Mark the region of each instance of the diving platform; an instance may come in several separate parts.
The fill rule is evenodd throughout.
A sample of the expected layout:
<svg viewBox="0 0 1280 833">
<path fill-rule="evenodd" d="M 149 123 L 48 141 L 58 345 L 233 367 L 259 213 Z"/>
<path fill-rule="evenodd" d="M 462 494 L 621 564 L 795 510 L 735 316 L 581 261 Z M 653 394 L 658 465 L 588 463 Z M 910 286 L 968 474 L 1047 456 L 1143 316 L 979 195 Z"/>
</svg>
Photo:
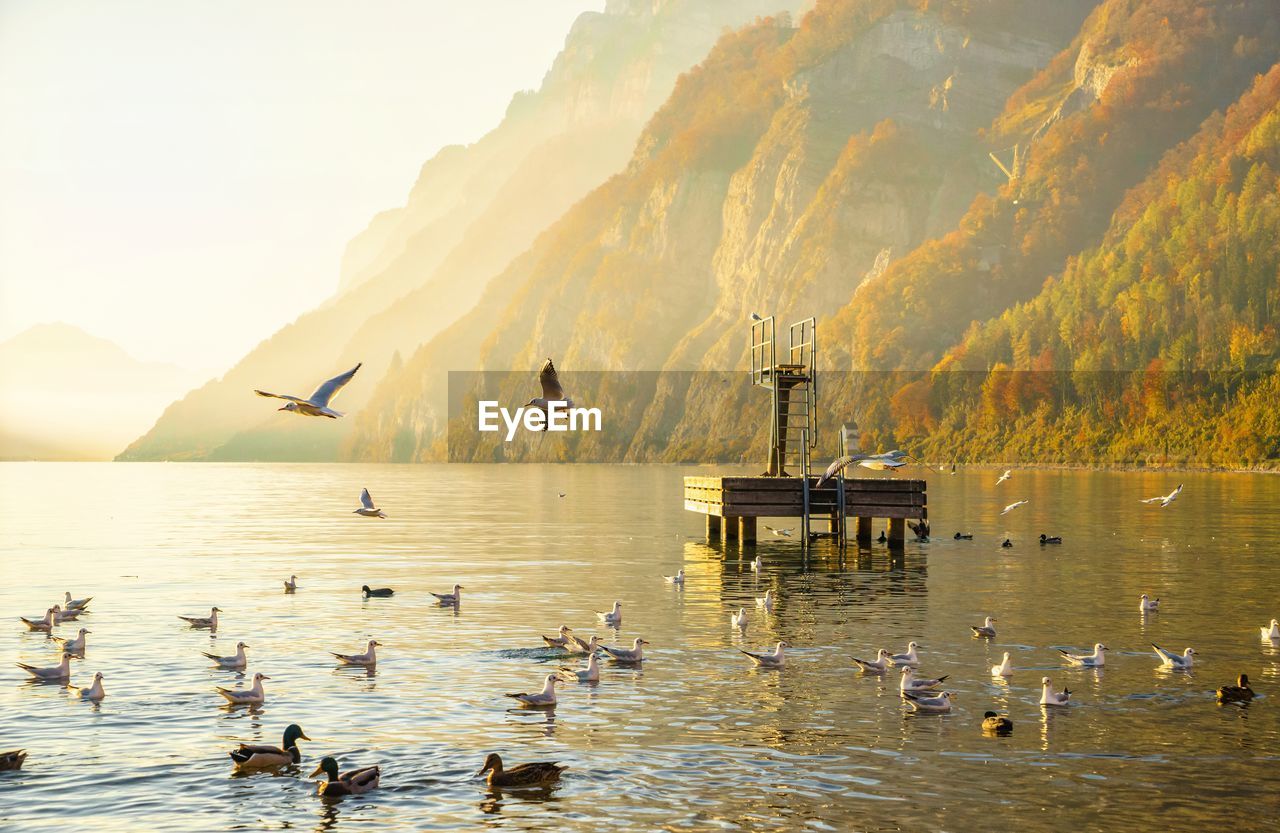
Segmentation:
<svg viewBox="0 0 1280 833">
<path fill-rule="evenodd" d="M 847 518 L 856 518 L 856 537 L 859 545 L 870 546 L 874 519 L 887 519 L 887 544 L 892 548 L 904 547 L 906 520 L 927 521 L 926 480 L 874 478 L 854 478 L 834 479 L 818 489 L 816 476 L 808 478 L 808 490 L 802 477 L 686 476 L 684 480 L 685 509 L 705 515 L 708 539 L 756 541 L 758 517 L 805 519 L 806 499 L 809 518 L 829 520 L 833 530 Z M 841 492 L 844 498 L 842 513 L 839 500 Z"/>
</svg>

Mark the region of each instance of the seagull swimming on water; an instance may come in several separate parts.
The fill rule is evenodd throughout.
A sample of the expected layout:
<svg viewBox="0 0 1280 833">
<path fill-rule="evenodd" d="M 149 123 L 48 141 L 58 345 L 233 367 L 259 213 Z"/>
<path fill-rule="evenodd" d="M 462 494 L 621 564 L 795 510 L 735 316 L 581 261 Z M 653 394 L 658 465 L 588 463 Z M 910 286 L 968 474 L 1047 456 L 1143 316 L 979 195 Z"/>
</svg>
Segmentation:
<svg viewBox="0 0 1280 833">
<path fill-rule="evenodd" d="M 50 633 L 55 623 L 55 613 L 53 608 L 50 608 L 45 611 L 44 617 L 39 619 L 22 616 L 20 618 L 30 631 Z"/>
<path fill-rule="evenodd" d="M 638 663 L 644 660 L 643 651 L 643 646 L 651 643 L 639 637 L 636 637 L 633 643 L 633 647 L 629 649 L 605 646 L 600 646 L 611 658 L 618 662 L 629 663 Z"/>
<path fill-rule="evenodd" d="M 258 396 L 287 400 L 287 404 L 277 410 L 292 412 L 308 416 L 336 419 L 344 415 L 329 407 L 330 401 L 353 377 L 363 364 L 359 362 L 354 368 L 321 384 L 308 398 L 304 399 L 289 395 L 278 394 L 255 389 L 254 391 Z"/>
<path fill-rule="evenodd" d="M 984 620 L 984 624 L 980 626 L 970 626 L 974 637 L 991 638 L 996 637 L 996 631 L 992 623 L 998 620 L 994 617 L 988 616 Z"/>
<path fill-rule="evenodd" d="M 563 667 L 558 672 L 559 680 L 566 682 L 598 682 L 600 676 L 597 656 L 592 652 L 588 657 L 587 666 L 583 669 L 578 669 Z"/>
<path fill-rule="evenodd" d="M 358 514 L 364 517 L 375 517 L 384 519 L 388 517 L 380 508 L 376 508 L 369 492 L 367 488 L 363 488 L 360 497 L 362 507 L 356 510 L 353 510 L 353 514 Z"/>
<path fill-rule="evenodd" d="M 593 654 L 602 648 L 602 644 L 598 636 L 593 635 L 589 641 L 583 640 L 575 635 L 569 635 L 570 642 L 564 646 L 567 651 L 572 654 Z"/>
<path fill-rule="evenodd" d="M 935 679 L 916 678 L 911 667 L 907 666 L 902 668 L 900 679 L 900 692 L 904 694 L 908 692 L 922 692 L 937 689 L 950 675 L 945 675 Z"/>
<path fill-rule="evenodd" d="M 1265 626 L 1260 628 L 1261 638 L 1264 640 L 1280 640 L 1280 622 L 1273 618 L 1270 623 L 1269 627 Z"/>
<path fill-rule="evenodd" d="M 763 559 L 758 554 L 751 564 L 752 571 L 758 574 L 762 572 L 763 568 Z"/>
<path fill-rule="evenodd" d="M 1151 642 L 1151 646 L 1162 662 L 1162 666 L 1179 670 L 1187 670 L 1191 668 L 1193 664 L 1193 658 L 1196 653 L 1194 649 L 1187 647 L 1183 654 L 1179 655 L 1166 650 Z"/>
<path fill-rule="evenodd" d="M 906 653 L 890 655 L 888 658 L 890 665 L 897 667 L 905 666 L 912 667 L 918 667 L 920 662 L 917 652 L 918 645 L 915 641 L 910 641 Z"/>
<path fill-rule="evenodd" d="M 737 614 L 731 614 L 730 620 L 731 626 L 744 630 L 748 627 L 749 621 L 746 610 L 745 608 L 740 608 Z"/>
<path fill-rule="evenodd" d="M 1102 667 L 1105 663 L 1105 652 L 1109 651 L 1108 647 L 1101 643 L 1095 644 L 1093 652 L 1089 654 L 1073 654 L 1059 648 L 1059 652 L 1070 664 L 1081 667 Z"/>
<path fill-rule="evenodd" d="M 94 702 L 100 702 L 105 696 L 105 691 L 102 684 L 103 676 L 102 672 L 97 672 L 94 676 L 91 686 L 76 689 L 77 696 L 82 700 Z"/>
<path fill-rule="evenodd" d="M 1069 689 L 1064 688 L 1061 692 L 1055 691 L 1050 679 L 1048 676 L 1042 678 L 1042 694 L 1038 705 L 1045 706 L 1067 706 L 1071 693 Z"/>
<path fill-rule="evenodd" d="M 1173 491 L 1166 495 L 1143 499 L 1140 502 L 1148 504 L 1159 503 L 1162 509 L 1176 500 L 1183 488 L 1183 484 L 1179 484 Z"/>
<path fill-rule="evenodd" d="M 597 616 L 604 624 L 608 625 L 617 626 L 622 622 L 621 601 L 615 601 L 612 610 L 608 612 L 597 612 Z"/>
<path fill-rule="evenodd" d="M 1027 504 L 1030 501 L 1023 499 L 1008 505 L 1000 512 L 1001 515 L 1006 514 L 1023 505 Z"/>
<path fill-rule="evenodd" d="M 868 661 L 855 657 L 850 657 L 858 666 L 863 673 L 883 674 L 889 664 L 889 652 L 882 648 L 878 650 L 876 659 L 872 661 Z"/>
<path fill-rule="evenodd" d="M 539 707 L 554 706 L 557 702 L 555 687 L 559 677 L 555 674 L 549 674 L 544 677 L 544 686 L 541 692 L 533 693 L 522 692 L 518 693 L 509 693 L 504 696 L 519 700 L 524 706 Z"/>
<path fill-rule="evenodd" d="M 763 609 L 768 613 L 774 613 L 775 597 L 772 589 L 767 589 L 764 597 L 756 597 L 756 606 Z"/>
<path fill-rule="evenodd" d="M 234 655 L 222 656 L 206 652 L 200 652 L 220 668 L 237 670 L 246 668 L 247 662 L 247 658 L 244 650 L 248 647 L 243 641 L 237 643 L 236 648 L 236 652 Z"/>
<path fill-rule="evenodd" d="M 86 648 L 86 636 L 90 631 L 83 627 L 79 629 L 78 636 L 73 639 L 69 639 L 58 637 L 53 637 L 54 641 L 59 643 L 62 651 L 79 656 L 83 656 Z"/>
<path fill-rule="evenodd" d="M 265 693 L 262 682 L 270 678 L 261 673 L 256 673 L 253 678 L 253 685 L 248 689 L 234 690 L 221 687 L 215 688 L 232 706 L 245 705 L 262 705 L 265 700 Z"/>
<path fill-rule="evenodd" d="M 1004 651 L 1002 662 L 998 665 L 992 666 L 991 671 L 991 676 L 1006 677 L 1011 676 L 1014 670 L 1010 660 L 1010 654 Z"/>
<path fill-rule="evenodd" d="M 291 575 L 289 579 L 283 582 L 286 594 L 290 594 L 295 592 L 297 588 L 296 575 Z"/>
<path fill-rule="evenodd" d="M 665 582 L 679 587 L 683 587 L 685 580 L 685 572 L 683 568 L 680 568 L 675 575 L 669 576 L 664 576 Z"/>
<path fill-rule="evenodd" d="M 68 680 L 70 676 L 70 654 L 62 653 L 59 665 L 47 667 L 38 667 L 23 663 L 17 663 L 17 666 L 26 671 L 36 680 L 45 681 Z"/>
<path fill-rule="evenodd" d="M 571 645 L 571 633 L 572 629 L 567 626 L 562 624 L 558 630 L 558 636 L 554 637 L 549 637 L 543 634 L 541 637 L 548 647 L 557 648 L 565 648 Z"/>
<path fill-rule="evenodd" d="M 370 668 L 376 666 L 377 660 L 375 648 L 383 644 L 375 640 L 369 640 L 367 644 L 367 651 L 361 654 L 353 654 L 349 655 L 332 652 L 330 652 L 339 662 L 341 665 L 365 667 Z"/>
<path fill-rule="evenodd" d="M 946 713 L 951 711 L 951 698 L 956 696 L 955 692 L 944 691 L 935 696 L 927 696 L 910 691 L 906 691 L 901 694 L 906 702 L 915 712 L 940 713 Z"/>
<path fill-rule="evenodd" d="M 1160 598 L 1150 599 L 1148 594 L 1142 594 L 1140 601 L 1140 611 L 1144 613 L 1158 611 L 1160 604 Z"/>
<path fill-rule="evenodd" d="M 93 598 L 92 596 L 81 599 L 73 599 L 70 592 L 66 591 L 63 606 L 64 610 L 85 610 Z"/>
<path fill-rule="evenodd" d="M 190 627 L 200 629 L 207 629 L 216 631 L 218 626 L 218 613 L 223 612 L 216 606 L 211 609 L 210 615 L 206 617 L 185 616 L 179 615 L 178 617 L 189 624 Z"/>
<path fill-rule="evenodd" d="M 785 664 L 785 649 L 791 646 L 785 641 L 779 641 L 772 653 L 756 653 L 743 650 L 740 652 L 749 657 L 757 667 L 776 668 L 782 668 Z"/>
<path fill-rule="evenodd" d="M 448 607 L 456 607 L 460 606 L 461 598 L 460 590 L 464 589 L 461 585 L 455 584 L 451 593 L 441 594 L 432 592 L 431 595 L 435 597 L 439 606 Z"/>
</svg>

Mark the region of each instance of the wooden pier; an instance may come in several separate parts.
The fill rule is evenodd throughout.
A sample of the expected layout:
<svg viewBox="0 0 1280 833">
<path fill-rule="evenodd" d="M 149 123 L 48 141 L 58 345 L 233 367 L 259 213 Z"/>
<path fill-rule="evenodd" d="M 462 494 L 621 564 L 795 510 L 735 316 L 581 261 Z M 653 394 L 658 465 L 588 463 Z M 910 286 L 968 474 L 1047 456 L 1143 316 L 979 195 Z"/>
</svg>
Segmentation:
<svg viewBox="0 0 1280 833">
<path fill-rule="evenodd" d="M 758 517 L 803 518 L 805 510 L 803 480 L 796 477 L 685 476 L 684 481 L 685 509 L 706 515 L 707 538 L 733 540 L 749 543 L 756 541 Z M 868 478 L 843 480 L 844 512 L 842 517 L 838 506 L 839 484 L 833 480 L 816 489 L 817 478 L 809 478 L 809 517 L 827 519 L 833 529 L 846 518 L 857 527 L 851 533 L 861 547 L 871 544 L 873 518 L 888 520 L 887 538 L 890 548 L 903 548 L 906 520 L 927 521 L 926 481 L 920 480 Z"/>
</svg>

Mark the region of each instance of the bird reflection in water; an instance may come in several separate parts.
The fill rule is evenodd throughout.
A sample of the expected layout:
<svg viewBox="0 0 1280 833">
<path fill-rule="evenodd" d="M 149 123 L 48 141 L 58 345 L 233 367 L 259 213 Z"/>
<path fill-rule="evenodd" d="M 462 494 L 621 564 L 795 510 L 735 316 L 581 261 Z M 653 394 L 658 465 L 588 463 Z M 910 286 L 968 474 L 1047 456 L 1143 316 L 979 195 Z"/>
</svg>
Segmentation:
<svg viewBox="0 0 1280 833">
<path fill-rule="evenodd" d="M 559 783 L 526 788 L 494 787 L 486 785 L 486 795 L 478 804 L 480 811 L 486 815 L 493 816 L 501 815 L 506 800 L 515 800 L 524 802 L 541 804 L 545 803 L 554 804 L 561 800 L 554 794 L 559 785 Z"/>
</svg>

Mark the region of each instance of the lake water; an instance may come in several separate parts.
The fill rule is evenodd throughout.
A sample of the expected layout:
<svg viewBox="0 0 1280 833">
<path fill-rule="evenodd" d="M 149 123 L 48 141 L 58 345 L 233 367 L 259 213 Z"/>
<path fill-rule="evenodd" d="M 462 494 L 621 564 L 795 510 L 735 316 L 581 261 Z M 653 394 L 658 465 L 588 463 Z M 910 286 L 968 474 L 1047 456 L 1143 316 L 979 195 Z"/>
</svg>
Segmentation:
<svg viewBox="0 0 1280 833">
<path fill-rule="evenodd" d="M 682 509 L 680 467 L 5 464 L 0 479 L 0 748 L 27 747 L 26 769 L 0 775 L 0 828 L 15 830 L 621 830 L 1077 830 L 1228 825 L 1234 830 L 1276 829 L 1280 796 L 1280 647 L 1260 641 L 1258 627 L 1279 613 L 1280 476 L 1020 471 L 998 488 L 989 469 L 927 476 L 934 544 L 909 544 L 901 563 L 880 546 L 845 556 L 776 539 L 745 550 L 704 544 L 701 518 Z M 653 643 L 641 670 L 604 664 L 599 685 L 564 685 L 555 711 L 519 709 L 502 692 L 532 690 L 560 662 L 537 638 L 562 623 L 626 644 L 639 634 Z M 73 684 L 104 672 L 108 697 L 99 707 L 75 700 L 59 687 L 30 685 L 14 662 L 54 664 L 57 651 L 42 635 L 26 634 L 16 616 L 39 614 L 65 591 L 93 597 L 87 657 L 73 661 Z M 913 640 L 924 646 L 922 674 L 945 675 L 959 697 L 950 716 L 909 716 L 897 696 L 896 679 L 858 676 L 848 658 Z M 555 759 L 571 766 L 559 786 L 543 793 L 491 795 L 474 773 L 490 750 L 512 763 Z M 241 741 L 276 743 L 290 721 L 305 728 L 302 768 L 234 778 L 227 752 Z M 264 708 L 228 710 L 213 689 L 242 679 L 209 667 L 199 651 L 231 653 L 238 639 L 251 644 L 249 669 L 270 675 Z M 384 787 L 366 796 L 323 802 L 306 776 L 325 753 L 347 766 L 381 763 Z M 1055 646 L 1085 648 L 1098 640 L 1113 648 L 1104 671 L 1071 670 L 1058 662 Z M 357 651 L 371 637 L 384 643 L 376 673 L 336 670 L 326 651 Z M 1217 706 L 1212 691 L 1244 671 L 1264 696 L 1246 708 Z M 795 646 L 783 671 L 755 671 L 737 649 L 767 647 L 780 638 Z M 1195 673 L 1162 672 L 1148 646 L 1198 650 Z M 1046 711 L 1036 705 L 1044 673 L 1076 692 L 1071 708 Z M 225 610 L 217 637 L 184 628 L 176 614 L 204 614 L 215 604 Z M 985 737 L 978 727 L 987 708 L 1007 711 L 1016 727 L 1008 738 Z M 391 518 L 367 521 L 350 513 L 366 484 Z M 460 612 L 433 608 L 426 593 L 465 585 Z M 598 628 L 594 614 L 617 599 L 625 604 L 618 631 Z M 987 613 L 999 617 L 997 639 L 973 640 L 968 629 Z M 1138 503 L 1179 483 L 1187 488 L 1168 510 Z M 1006 686 L 988 675 L 1005 650 L 1018 670 Z M 1143 618 L 1137 607 L 1142 592 L 1163 598 L 1162 612 Z M 395 598 L 361 600 L 364 584 L 394 586 Z M 727 621 L 741 605 L 752 617 L 745 639 Z M 753 606 L 768 587 L 780 598 L 774 616 Z M 1063 546 L 1042 548 L 1033 541 L 1041 531 L 1066 536 Z M 662 582 L 682 566 L 689 576 L 683 591 Z M 998 508 L 1024 496 L 1031 503 L 1002 518 Z M 281 581 L 293 572 L 301 588 L 285 596 Z M 747 561 L 758 551 L 765 573 L 754 576 Z M 974 532 L 974 541 L 949 540 L 956 529 Z"/>
</svg>

